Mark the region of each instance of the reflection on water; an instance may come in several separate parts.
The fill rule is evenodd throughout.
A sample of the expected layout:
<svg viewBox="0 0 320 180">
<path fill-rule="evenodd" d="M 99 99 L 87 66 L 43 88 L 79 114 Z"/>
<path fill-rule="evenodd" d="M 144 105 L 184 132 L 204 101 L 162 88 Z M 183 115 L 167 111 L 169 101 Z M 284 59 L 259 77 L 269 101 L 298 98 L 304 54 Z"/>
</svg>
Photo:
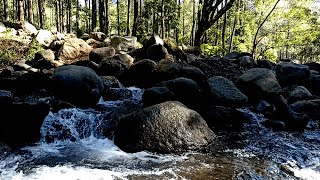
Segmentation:
<svg viewBox="0 0 320 180">
<path fill-rule="evenodd" d="M 132 107 L 140 103 L 142 91 L 136 88 L 131 88 L 132 96 L 122 101 L 100 101 L 100 106 L 104 108 L 104 112 L 94 110 L 70 109 L 66 109 L 48 115 L 41 130 L 43 137 L 42 141 L 37 145 L 20 149 L 12 149 L 4 145 L 0 145 L 0 179 L 98 179 L 197 179 L 284 179 L 320 179 L 320 129 L 298 133 L 273 132 L 261 126 L 262 116 L 251 112 L 246 109 L 240 109 L 251 117 L 251 121 L 245 124 L 243 130 L 236 132 L 217 132 L 218 140 L 213 146 L 212 152 L 207 154 L 191 153 L 176 155 L 163 155 L 146 152 L 132 153 L 126 153 L 120 150 L 110 139 L 102 138 L 101 134 L 95 127 L 99 126 L 105 115 L 115 109 L 125 108 L 124 104 Z M 312 123 L 319 124 L 316 120 Z"/>
</svg>

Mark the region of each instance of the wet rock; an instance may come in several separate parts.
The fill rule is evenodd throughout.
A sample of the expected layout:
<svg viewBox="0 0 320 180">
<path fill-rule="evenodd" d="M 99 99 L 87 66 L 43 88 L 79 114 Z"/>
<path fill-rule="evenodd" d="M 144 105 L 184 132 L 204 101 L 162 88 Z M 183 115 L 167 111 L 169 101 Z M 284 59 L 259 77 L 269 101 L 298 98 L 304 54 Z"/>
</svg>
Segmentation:
<svg viewBox="0 0 320 180">
<path fill-rule="evenodd" d="M 12 146 L 21 146 L 34 143 L 39 141 L 41 136 L 40 133 L 40 129 L 45 118 L 49 112 L 49 106 L 44 103 L 14 103 L 12 104 L 0 104 L 0 114 L 2 115 L 1 119 L 0 132 L 0 142 L 2 142 Z"/>
<path fill-rule="evenodd" d="M 306 100 L 312 99 L 313 97 L 311 93 L 303 86 L 298 86 L 295 88 L 290 93 L 289 91 L 289 95 L 287 99 L 288 99 L 288 103 L 293 103 L 297 101 Z"/>
<path fill-rule="evenodd" d="M 105 99 L 103 100 L 112 101 L 124 100 L 132 97 L 133 96 L 131 91 L 129 89 L 125 88 L 109 88 L 107 91 L 106 95 L 103 98 Z"/>
<path fill-rule="evenodd" d="M 166 87 L 174 94 L 176 99 L 186 105 L 191 108 L 194 106 L 199 102 L 200 90 L 199 85 L 198 87 L 197 83 L 190 79 L 181 77 L 182 78 L 178 78 L 167 81 L 164 81 L 155 85 L 155 86 L 162 87 Z"/>
<path fill-rule="evenodd" d="M 267 128 L 273 129 L 272 130 L 277 132 L 278 131 L 285 131 L 286 129 L 285 123 L 281 121 L 267 120 L 261 123 L 266 127 Z"/>
<path fill-rule="evenodd" d="M 11 92 L 9 91 L 4 90 L 0 90 L 0 104 L 12 104 L 13 102 L 13 96 Z"/>
<path fill-rule="evenodd" d="M 248 103 L 248 99 L 246 95 L 242 94 L 238 88 L 233 84 L 233 82 L 221 76 L 214 76 L 216 77 L 212 77 L 207 80 L 209 89 L 208 95 L 211 100 L 213 104 L 221 105 L 229 107 L 241 107 L 247 104 Z"/>
<path fill-rule="evenodd" d="M 76 105 L 83 107 L 89 107 L 96 104 L 101 96 L 101 92 L 103 91 L 103 83 L 99 76 L 91 69 L 87 67 L 78 66 L 72 65 L 63 66 L 56 69 L 54 74 L 52 78 L 53 78 L 55 85 L 55 93 L 57 96 L 70 103 Z"/>
<path fill-rule="evenodd" d="M 174 95 L 168 88 L 164 87 L 152 87 L 147 89 L 146 89 L 143 94 L 142 99 L 143 106 L 146 107 L 164 102 L 168 101 L 172 101 L 176 100 Z"/>
<path fill-rule="evenodd" d="M 226 107 L 220 106 L 210 106 L 206 112 L 204 112 L 203 117 L 206 121 L 209 127 L 215 130 L 221 131 L 222 130 L 228 130 L 226 129 L 233 130 L 240 130 L 243 123 L 247 121 L 247 119 L 242 112 L 239 111 L 233 108 Z"/>
<path fill-rule="evenodd" d="M 275 110 L 275 109 L 274 105 L 272 105 L 268 102 L 264 100 L 260 100 L 256 108 L 257 112 L 265 115 L 269 115 L 273 113 Z"/>
<path fill-rule="evenodd" d="M 286 63 L 283 63 L 277 64 L 276 69 L 276 74 L 280 84 L 287 85 L 302 85 L 309 79 L 310 75 L 310 70 L 308 66 L 298 64 L 290 63 L 284 62 Z"/>
<path fill-rule="evenodd" d="M 319 112 L 320 106 L 320 99 L 316 99 L 312 100 L 306 100 L 298 101 L 290 105 L 290 108 L 294 111 L 298 113 L 302 113 L 307 114 L 310 118 L 318 120 L 320 120 L 320 110 Z"/>
<path fill-rule="evenodd" d="M 100 76 L 100 77 L 102 80 L 104 85 L 104 89 L 113 88 L 119 88 L 123 86 L 117 78 L 113 76 Z"/>
<path fill-rule="evenodd" d="M 120 120 L 119 124 L 115 130 L 115 136 L 114 140 L 116 145 L 117 145 L 123 150 L 127 152 L 137 152 L 145 150 L 153 152 L 166 153 L 178 153 L 182 152 L 203 150 L 214 141 L 215 137 L 214 133 L 210 129 L 198 113 L 185 107 L 184 105 L 178 102 L 171 101 L 148 107 L 132 114 L 127 115 Z"/>
</svg>

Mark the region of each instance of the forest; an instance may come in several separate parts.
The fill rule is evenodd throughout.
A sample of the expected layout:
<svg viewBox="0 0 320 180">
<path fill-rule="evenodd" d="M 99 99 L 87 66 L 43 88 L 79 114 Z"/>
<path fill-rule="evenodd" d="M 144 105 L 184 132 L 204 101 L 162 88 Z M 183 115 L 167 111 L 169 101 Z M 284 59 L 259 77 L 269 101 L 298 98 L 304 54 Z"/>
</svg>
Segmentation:
<svg viewBox="0 0 320 180">
<path fill-rule="evenodd" d="M 318 29 L 319 25 L 320 2 L 312 0 L 187 0 L 96 0 L 10 0 L 0 1 L 1 8 L 0 15 L 4 21 L 11 22 L 28 21 L 37 28 L 66 33 L 76 33 L 80 38 L 81 34 L 97 31 L 103 32 L 107 35 L 136 36 L 140 43 L 147 35 L 156 34 L 181 46 L 199 46 L 204 55 L 223 55 L 235 51 L 252 53 L 255 59 L 266 59 L 275 62 L 281 59 L 295 59 L 302 63 L 318 61 L 320 52 L 319 37 L 320 33 Z"/>
</svg>

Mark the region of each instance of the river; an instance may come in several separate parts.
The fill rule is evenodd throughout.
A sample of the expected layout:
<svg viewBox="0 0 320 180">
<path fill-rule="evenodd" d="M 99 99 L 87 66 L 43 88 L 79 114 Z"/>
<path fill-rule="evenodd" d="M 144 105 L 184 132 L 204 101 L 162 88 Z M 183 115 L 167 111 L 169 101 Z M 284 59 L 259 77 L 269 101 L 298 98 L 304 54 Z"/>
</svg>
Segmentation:
<svg viewBox="0 0 320 180">
<path fill-rule="evenodd" d="M 187 153 L 176 155 L 171 154 L 167 155 L 148 152 L 128 153 L 122 151 L 109 139 L 103 137 L 98 129 L 106 115 L 116 108 L 122 107 L 123 103 L 139 106 L 141 101 L 142 90 L 137 88 L 129 88 L 131 95 L 119 101 L 106 101 L 100 100 L 99 105 L 104 108 L 104 112 L 91 109 L 82 109 L 74 108 L 61 110 L 56 113 L 50 112 L 46 118 L 41 129 L 42 139 L 36 145 L 13 149 L 4 144 L 0 144 L 0 180 L 34 180 L 38 179 L 53 180 L 60 180 L 64 179 L 73 180 L 139 179 L 262 179 L 320 179 L 320 130 L 318 121 L 312 121 L 308 126 L 316 126 L 311 130 L 306 130 L 302 133 L 273 132 L 260 125 L 263 116 L 252 112 L 245 108 L 239 110 L 247 113 L 251 120 L 244 124 L 243 129 L 235 132 L 217 132 L 217 141 L 211 153 Z M 49 138 L 51 143 L 47 143 Z"/>
</svg>

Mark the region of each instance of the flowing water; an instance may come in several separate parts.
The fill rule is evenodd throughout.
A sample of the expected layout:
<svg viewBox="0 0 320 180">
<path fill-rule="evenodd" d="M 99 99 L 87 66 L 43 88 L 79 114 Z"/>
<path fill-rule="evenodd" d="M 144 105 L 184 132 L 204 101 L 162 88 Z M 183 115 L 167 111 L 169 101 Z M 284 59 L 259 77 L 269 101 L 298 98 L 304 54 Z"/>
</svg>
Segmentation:
<svg viewBox="0 0 320 180">
<path fill-rule="evenodd" d="M 246 109 L 240 109 L 251 117 L 251 121 L 245 124 L 243 130 L 235 132 L 225 132 L 217 133 L 218 137 L 216 148 L 209 154 L 197 153 L 188 153 L 177 155 L 164 155 L 147 152 L 129 153 L 124 152 L 117 147 L 111 139 L 104 138 L 98 128 L 103 125 L 103 120 L 115 109 L 140 107 L 142 89 L 129 88 L 130 96 L 124 98 L 120 101 L 100 101 L 98 106 L 105 111 L 90 109 L 63 109 L 56 113 L 50 112 L 46 118 L 41 129 L 42 140 L 34 146 L 15 149 L 10 148 L 5 145 L 0 145 L 0 180 L 8 180 L 30 179 L 59 180 L 66 179 L 71 180 L 93 180 L 116 179 L 320 179 L 320 132 L 319 128 L 301 133 L 273 132 L 259 125 L 263 119 L 263 115 L 255 114 Z M 318 122 L 314 121 L 310 126 L 318 126 Z"/>
</svg>

